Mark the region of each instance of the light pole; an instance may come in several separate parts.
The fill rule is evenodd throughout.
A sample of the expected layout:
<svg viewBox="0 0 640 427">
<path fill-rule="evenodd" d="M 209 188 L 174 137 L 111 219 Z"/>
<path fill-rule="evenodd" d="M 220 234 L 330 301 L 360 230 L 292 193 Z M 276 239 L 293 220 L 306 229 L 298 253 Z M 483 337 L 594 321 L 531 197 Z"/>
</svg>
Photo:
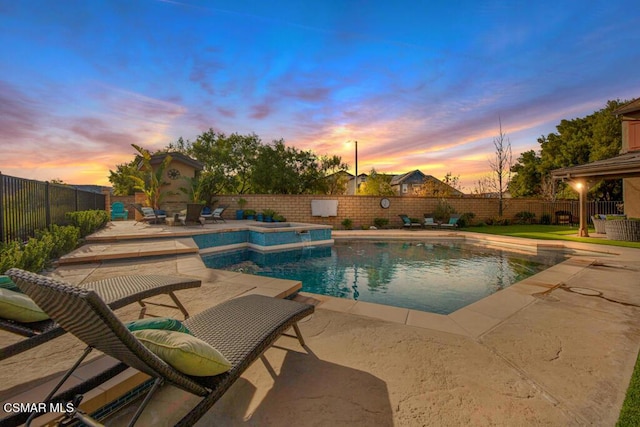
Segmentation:
<svg viewBox="0 0 640 427">
<path fill-rule="evenodd" d="M 358 143 L 356 139 L 355 144 L 355 167 L 356 185 L 355 192 L 357 195 L 358 191 L 358 151 L 357 146 L 358 148 Z"/>
<path fill-rule="evenodd" d="M 586 194 L 587 188 L 586 183 L 578 182 L 575 185 L 575 186 L 579 193 L 579 205 L 580 203 L 579 212 L 579 237 L 589 237 L 587 225 L 586 199 Z"/>
<path fill-rule="evenodd" d="M 358 194 L 358 150 L 357 148 L 358 144 L 357 140 L 355 140 L 351 141 L 351 140 L 347 142 L 352 142 L 353 142 L 355 146 L 355 187 L 354 194 Z"/>
</svg>

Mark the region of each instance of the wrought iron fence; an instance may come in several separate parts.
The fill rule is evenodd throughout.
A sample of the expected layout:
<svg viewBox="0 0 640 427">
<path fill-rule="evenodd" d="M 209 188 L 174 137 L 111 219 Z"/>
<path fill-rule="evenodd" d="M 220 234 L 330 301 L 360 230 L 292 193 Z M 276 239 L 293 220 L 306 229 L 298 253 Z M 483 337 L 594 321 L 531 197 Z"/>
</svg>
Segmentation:
<svg viewBox="0 0 640 427">
<path fill-rule="evenodd" d="M 106 202 L 104 194 L 81 190 L 73 187 L 9 176 L 0 174 L 0 241 L 4 243 L 15 240 L 23 241 L 34 235 L 36 230 L 43 229 L 52 224 L 62 225 L 66 224 L 65 214 L 68 212 L 97 209 L 104 210 Z"/>
<path fill-rule="evenodd" d="M 580 206 L 578 200 L 565 200 L 563 201 L 548 202 L 546 201 L 531 201 L 531 207 L 530 211 L 535 212 L 541 212 L 541 216 L 546 214 L 550 216 L 552 222 L 556 223 L 558 220 L 558 212 L 568 212 L 570 215 L 570 223 L 577 223 L 579 220 L 579 212 Z M 591 216 L 598 214 L 619 214 L 623 212 L 621 201 L 591 201 L 586 203 L 587 211 L 587 218 L 591 223 Z"/>
</svg>

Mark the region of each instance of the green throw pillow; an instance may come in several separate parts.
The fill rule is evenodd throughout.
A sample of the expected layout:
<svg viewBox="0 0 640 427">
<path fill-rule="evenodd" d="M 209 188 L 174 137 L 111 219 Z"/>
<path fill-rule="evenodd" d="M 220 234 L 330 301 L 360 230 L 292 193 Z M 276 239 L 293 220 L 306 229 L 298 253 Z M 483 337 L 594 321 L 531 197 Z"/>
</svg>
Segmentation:
<svg viewBox="0 0 640 427">
<path fill-rule="evenodd" d="M 626 215 L 607 215 L 606 218 L 606 220 L 624 220 L 626 219 Z"/>
<path fill-rule="evenodd" d="M 22 292 L 16 284 L 12 281 L 10 277 L 3 275 L 1 276 L 0 277 L 0 288 L 7 289 L 16 292 L 22 293 Z"/>
<path fill-rule="evenodd" d="M 26 295 L 22 293 L 16 292 L 6 289 L 0 288 L 0 317 L 7 319 L 25 323 L 35 322 L 49 319 L 49 316 L 45 313 Z"/>
<path fill-rule="evenodd" d="M 131 332 L 137 339 L 152 352 L 167 363 L 179 371 L 187 375 L 198 376 L 214 376 L 228 371 L 231 367 L 230 362 L 217 350 L 207 343 L 191 335 L 179 332 L 153 329 L 145 329 Z"/>
<path fill-rule="evenodd" d="M 190 334 L 192 333 L 178 320 L 166 317 L 162 317 L 158 318 L 149 318 L 133 321 L 126 323 L 127 328 L 131 331 L 151 329 L 174 331 Z"/>
</svg>

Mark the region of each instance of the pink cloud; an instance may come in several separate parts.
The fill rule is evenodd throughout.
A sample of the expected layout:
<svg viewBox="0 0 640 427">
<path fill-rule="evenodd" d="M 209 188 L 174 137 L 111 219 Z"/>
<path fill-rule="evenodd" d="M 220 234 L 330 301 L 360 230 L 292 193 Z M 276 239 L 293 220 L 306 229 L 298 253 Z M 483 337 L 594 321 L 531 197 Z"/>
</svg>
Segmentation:
<svg viewBox="0 0 640 427">
<path fill-rule="evenodd" d="M 273 112 L 272 105 L 265 103 L 255 105 L 251 107 L 251 114 L 248 116 L 253 119 L 263 119 L 269 116 Z"/>
</svg>

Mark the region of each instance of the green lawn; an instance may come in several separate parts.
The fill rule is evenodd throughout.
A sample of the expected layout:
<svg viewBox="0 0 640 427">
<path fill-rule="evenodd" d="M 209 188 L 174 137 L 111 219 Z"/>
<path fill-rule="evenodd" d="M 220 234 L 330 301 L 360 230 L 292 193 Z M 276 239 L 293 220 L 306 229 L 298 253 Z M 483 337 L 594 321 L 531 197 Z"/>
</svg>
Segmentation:
<svg viewBox="0 0 640 427">
<path fill-rule="evenodd" d="M 467 231 L 490 234 L 528 238 L 550 240 L 560 240 L 571 241 L 636 248 L 640 248 L 640 242 L 634 242 L 612 241 L 605 238 L 585 238 L 577 237 L 577 228 L 571 228 L 567 226 L 535 225 L 513 225 L 509 226 L 494 226 L 472 227 L 464 228 Z M 634 371 L 627 391 L 625 400 L 622 407 L 617 426 L 622 427 L 640 426 L 640 355 L 639 353 L 636 363 Z"/>
<path fill-rule="evenodd" d="M 549 225 L 511 225 L 509 226 L 494 226 L 468 227 L 463 230 L 480 233 L 546 240 L 557 240 L 572 241 L 605 245 L 635 248 L 640 248 L 640 242 L 611 241 L 605 238 L 586 238 L 577 236 L 578 231 L 576 227 Z M 590 233 L 595 230 L 589 230 Z"/>
</svg>

